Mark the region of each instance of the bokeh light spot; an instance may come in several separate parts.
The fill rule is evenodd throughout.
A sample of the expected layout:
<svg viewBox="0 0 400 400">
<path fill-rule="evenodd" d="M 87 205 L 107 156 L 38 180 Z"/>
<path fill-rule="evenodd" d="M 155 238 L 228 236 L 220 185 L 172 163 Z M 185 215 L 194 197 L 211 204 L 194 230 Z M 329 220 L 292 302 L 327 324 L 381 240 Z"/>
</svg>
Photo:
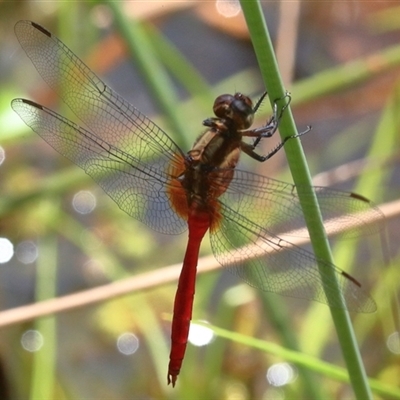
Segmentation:
<svg viewBox="0 0 400 400">
<path fill-rule="evenodd" d="M 200 347 L 203 346 L 207 345 L 214 339 L 214 335 L 213 331 L 209 328 L 205 326 L 196 324 L 197 323 L 191 323 L 190 326 L 188 340 L 192 345 Z"/>
<path fill-rule="evenodd" d="M 12 243 L 6 238 L 0 238 L 0 263 L 5 263 L 9 261 L 12 257 L 14 253 L 14 248 Z"/>
<path fill-rule="evenodd" d="M 266 376 L 267 379 L 270 384 L 277 387 L 283 386 L 290 383 L 294 380 L 296 376 L 296 372 L 290 364 L 286 363 L 278 363 L 271 366 L 268 370 Z"/>
<path fill-rule="evenodd" d="M 23 241 L 18 244 L 15 252 L 18 260 L 23 263 L 28 264 L 32 263 L 37 260 L 38 254 L 38 249 L 35 243 L 31 241 Z"/>
<path fill-rule="evenodd" d="M 133 333 L 127 332 L 120 335 L 117 340 L 117 347 L 120 352 L 125 355 L 129 355 L 133 354 L 138 350 L 139 346 L 139 340 Z"/>
<path fill-rule="evenodd" d="M 3 147 L 0 146 L 0 165 L 2 165 L 5 160 L 5 149 L 4 151 Z"/>
<path fill-rule="evenodd" d="M 238 0 L 217 0 L 216 3 L 216 8 L 219 14 L 227 18 L 231 18 L 236 16 L 240 13 L 241 9 L 240 4 Z"/>
<path fill-rule="evenodd" d="M 96 197 L 89 191 L 80 191 L 74 195 L 72 202 L 73 207 L 75 211 L 81 214 L 88 214 L 92 212 L 96 206 Z"/>
<path fill-rule="evenodd" d="M 42 334 L 39 331 L 35 330 L 29 330 L 25 332 L 24 332 L 21 338 L 21 344 L 24 349 L 30 352 L 34 352 L 38 351 L 42 347 L 44 343 L 44 339 Z"/>
<path fill-rule="evenodd" d="M 399 332 L 396 331 L 389 335 L 386 343 L 389 350 L 393 353 L 399 355 L 400 353 L 400 336 Z"/>
</svg>

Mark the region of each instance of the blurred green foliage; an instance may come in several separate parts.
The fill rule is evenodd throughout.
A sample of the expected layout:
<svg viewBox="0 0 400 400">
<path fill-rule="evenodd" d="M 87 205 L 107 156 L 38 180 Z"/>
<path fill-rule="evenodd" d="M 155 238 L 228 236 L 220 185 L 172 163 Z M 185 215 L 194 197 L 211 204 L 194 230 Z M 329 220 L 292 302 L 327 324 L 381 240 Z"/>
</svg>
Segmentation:
<svg viewBox="0 0 400 400">
<path fill-rule="evenodd" d="M 212 80 L 205 76 L 214 57 L 226 64 L 240 64 L 243 53 L 231 52 L 229 58 L 219 57 L 229 33 L 213 28 L 221 41 L 201 40 L 190 50 L 210 55 L 198 65 L 188 60 L 194 55 L 181 53 L 175 38 L 200 35 L 190 31 L 203 24 L 212 24 L 218 13 L 197 3 L 175 10 L 165 1 L 165 10 L 160 11 L 161 3 L 150 3 L 156 12 L 140 22 L 133 15 L 142 7 L 140 2 L 118 2 L 111 6 L 94 2 L 15 2 L 0 5 L 0 145 L 5 151 L 5 160 L 0 166 L 0 236 L 10 239 L 15 246 L 30 239 L 38 246 L 39 256 L 36 262 L 24 265 L 16 256 L 8 263 L 0 266 L 0 303 L 3 310 L 78 291 L 146 271 L 181 262 L 187 236 L 170 237 L 156 234 L 120 211 L 83 172 L 58 155 L 23 125 L 10 109 L 10 100 L 15 97 L 32 98 L 55 109 L 54 99 L 20 48 L 12 27 L 19 19 L 31 19 L 49 29 L 85 60 L 85 54 L 99 54 L 107 66 L 102 74 L 118 83 L 112 72 L 116 67 L 122 89 L 137 88 L 131 69 L 124 79 L 119 64 L 122 60 L 109 58 L 106 42 L 110 35 L 124 31 L 120 24 L 126 24 L 137 33 L 136 53 L 143 52 L 145 59 L 134 75 L 147 86 L 136 98 L 145 100 L 154 117 L 186 151 L 201 129 L 201 121 L 210 115 L 214 97 L 223 92 L 239 91 L 259 95 L 263 90 L 256 63 Z M 176 285 L 171 284 L 52 316 L 3 328 L 0 332 L 0 359 L 6 377 L 0 387 L 8 388 L 9 398 L 54 399 L 128 399 L 154 398 L 204 399 L 335 398 L 352 397 L 351 389 L 335 368 L 343 365 L 327 306 L 260 293 L 242 285 L 226 273 L 199 275 L 196 290 L 194 318 L 207 321 L 220 328 L 214 341 L 206 347 L 189 346 L 181 375 L 174 391 L 165 385 L 169 346 L 170 317 Z M 371 163 L 364 169 L 349 172 L 351 178 L 341 183 L 339 175 L 334 183 L 382 203 L 398 198 L 399 89 L 400 33 L 391 24 L 387 34 L 383 26 L 390 13 L 390 5 L 381 4 L 381 10 L 368 3 L 324 3 L 324 7 L 302 3 L 298 41 L 296 78 L 288 89 L 292 94 L 292 106 L 298 127 L 313 124 L 313 130 L 302 139 L 313 174 L 341 166 L 348 173 L 353 160 L 365 159 Z M 388 222 L 389 244 L 393 246 L 383 258 L 379 237 L 334 243 L 335 263 L 358 278 L 378 303 L 378 312 L 372 315 L 352 315 L 355 331 L 376 398 L 399 398 L 400 354 L 398 315 L 393 310 L 399 288 L 398 249 L 393 244 L 398 236 L 395 219 Z M 295 371 L 294 379 L 285 386 L 273 386 L 266 378 L 268 368 L 280 362 L 290 362 Z M 92 214 L 78 215 L 71 206 L 72 196 L 81 189 L 91 190 L 97 196 L 97 207 Z M 285 180 L 290 179 L 282 154 L 261 167 L 242 158 L 247 168 Z M 141 346 L 135 354 L 127 356 L 117 351 L 116 339 L 124 332 L 134 332 Z M 21 336 L 30 329 L 38 330 L 45 339 L 39 352 L 27 352 L 21 345 Z M 265 14 L 279 23 L 277 5 L 266 5 Z M 230 43 L 251 49 L 251 43 L 230 35 Z M 300 350 L 292 360 L 284 351 L 294 345 Z M 397 331 L 397 344 L 391 352 L 386 343 Z M 260 124 L 270 114 L 269 106 L 261 110 Z M 372 20 L 380 21 L 379 30 L 368 30 Z M 276 353 L 267 347 L 272 342 L 284 349 Z M 209 255 L 209 243 L 205 240 L 202 251 Z M 107 31 L 100 28 L 112 20 Z M 162 70 L 162 83 L 151 82 L 160 78 Z"/>
</svg>

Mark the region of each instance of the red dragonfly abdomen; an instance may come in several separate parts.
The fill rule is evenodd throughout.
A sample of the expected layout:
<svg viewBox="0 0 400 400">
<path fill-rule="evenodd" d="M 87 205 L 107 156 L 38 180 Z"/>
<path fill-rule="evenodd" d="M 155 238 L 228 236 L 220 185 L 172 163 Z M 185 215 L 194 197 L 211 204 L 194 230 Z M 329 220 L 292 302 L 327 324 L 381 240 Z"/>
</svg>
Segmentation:
<svg viewBox="0 0 400 400">
<path fill-rule="evenodd" d="M 190 324 L 192 313 L 198 258 L 201 243 L 204 236 L 211 224 L 211 217 L 208 212 L 200 211 L 195 207 L 192 207 L 188 217 L 188 221 L 189 237 L 187 246 L 174 303 L 173 317 L 171 335 L 171 347 L 170 360 L 168 370 L 168 382 L 174 386 L 180 371 L 187 344 Z"/>
</svg>

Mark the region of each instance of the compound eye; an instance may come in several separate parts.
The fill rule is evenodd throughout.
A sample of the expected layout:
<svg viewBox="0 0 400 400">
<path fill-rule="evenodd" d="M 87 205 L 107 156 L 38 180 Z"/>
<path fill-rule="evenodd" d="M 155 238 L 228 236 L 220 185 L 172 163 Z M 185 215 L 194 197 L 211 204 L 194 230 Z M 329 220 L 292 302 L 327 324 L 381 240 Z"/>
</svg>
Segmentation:
<svg viewBox="0 0 400 400">
<path fill-rule="evenodd" d="M 230 107 L 232 111 L 232 118 L 235 122 L 238 129 L 246 129 L 252 125 L 254 117 L 253 104 L 251 100 L 248 96 L 243 95 L 240 93 L 236 93 L 234 97 L 236 99 L 232 103 Z"/>
<path fill-rule="evenodd" d="M 234 96 L 228 94 L 224 94 L 217 97 L 214 103 L 213 108 L 214 113 L 217 117 L 221 118 L 225 118 L 230 117 L 232 113 L 231 106 L 231 105 L 234 100 Z"/>
<path fill-rule="evenodd" d="M 246 109 L 247 107 L 251 108 L 253 107 L 253 103 L 251 99 L 247 96 L 242 94 L 243 93 L 236 93 L 234 96 L 235 99 L 240 101 L 243 105 L 247 106 Z"/>
</svg>

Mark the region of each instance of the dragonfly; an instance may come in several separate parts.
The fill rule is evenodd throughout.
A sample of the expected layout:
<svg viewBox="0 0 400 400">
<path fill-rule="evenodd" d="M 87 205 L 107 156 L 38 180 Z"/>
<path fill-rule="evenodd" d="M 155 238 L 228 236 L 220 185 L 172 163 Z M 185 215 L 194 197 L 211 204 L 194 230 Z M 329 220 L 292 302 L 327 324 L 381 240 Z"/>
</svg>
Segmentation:
<svg viewBox="0 0 400 400">
<path fill-rule="evenodd" d="M 239 93 L 221 95 L 216 98 L 213 109 L 215 116 L 203 121 L 204 131 L 188 152 L 184 152 L 167 133 L 104 83 L 59 39 L 37 23 L 20 20 L 15 27 L 15 33 L 22 47 L 42 77 L 59 95 L 83 124 L 80 125 L 33 101 L 19 98 L 12 100 L 12 107 L 26 124 L 58 152 L 80 167 L 99 184 L 123 211 L 157 231 L 166 234 L 178 234 L 188 230 L 188 240 L 174 303 L 171 333 L 171 349 L 167 377 L 168 384 L 175 385 L 182 366 L 187 344 L 194 299 L 196 275 L 200 245 L 209 230 L 212 251 L 219 263 L 254 287 L 266 291 L 314 301 L 355 312 L 374 312 L 377 305 L 356 279 L 334 265 L 316 258 L 312 252 L 293 244 L 281 236 L 283 232 L 296 230 L 299 224 L 304 224 L 298 193 L 304 192 L 305 202 L 309 201 L 304 188 L 236 168 L 242 152 L 261 162 L 270 158 L 293 136 L 287 138 L 265 155 L 259 155 L 257 147 L 261 140 L 272 136 L 277 130 L 281 114 L 275 101 L 272 116 L 263 126 L 251 129 L 255 114 L 266 94 L 254 105 L 249 97 Z M 382 213 L 368 200 L 360 195 L 324 187 L 313 187 L 325 220 L 330 220 L 334 232 L 346 229 L 354 236 L 372 232 L 371 221 L 382 219 Z M 336 293 L 337 286 L 342 294 L 337 300 L 330 293 Z M 336 279 L 330 277 L 333 269 Z"/>
</svg>

